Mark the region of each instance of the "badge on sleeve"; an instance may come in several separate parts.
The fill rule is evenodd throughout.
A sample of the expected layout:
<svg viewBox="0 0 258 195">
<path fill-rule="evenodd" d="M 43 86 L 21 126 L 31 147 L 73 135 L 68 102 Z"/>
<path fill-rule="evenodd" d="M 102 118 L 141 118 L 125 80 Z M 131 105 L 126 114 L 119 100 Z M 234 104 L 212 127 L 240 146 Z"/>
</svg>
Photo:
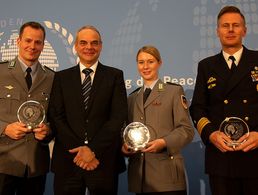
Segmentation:
<svg viewBox="0 0 258 195">
<path fill-rule="evenodd" d="M 181 95 L 181 101 L 182 105 L 186 110 L 188 107 L 188 105 L 186 97 L 183 95 Z"/>
</svg>

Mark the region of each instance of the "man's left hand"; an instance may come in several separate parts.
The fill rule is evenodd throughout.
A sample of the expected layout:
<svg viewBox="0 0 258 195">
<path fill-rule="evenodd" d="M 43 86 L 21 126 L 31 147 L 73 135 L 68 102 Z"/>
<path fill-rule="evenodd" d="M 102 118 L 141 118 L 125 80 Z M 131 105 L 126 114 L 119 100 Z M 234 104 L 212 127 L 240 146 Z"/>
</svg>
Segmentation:
<svg viewBox="0 0 258 195">
<path fill-rule="evenodd" d="M 79 166 L 82 163 L 88 163 L 92 161 L 95 157 L 95 155 L 88 146 L 79 146 L 81 147 L 74 148 L 68 151 L 71 153 L 72 153 L 76 154 L 74 158 L 73 162 Z"/>
<path fill-rule="evenodd" d="M 251 150 L 256 149 L 258 146 L 258 132 L 255 132 L 253 131 L 249 133 L 249 137 L 247 134 L 241 137 L 238 141 L 242 143 L 235 148 L 236 151 L 241 151 L 239 150 L 246 152 L 250 151 Z"/>
<path fill-rule="evenodd" d="M 43 140 L 48 134 L 49 136 L 50 130 L 49 126 L 43 123 L 39 125 L 38 126 L 38 127 L 34 129 L 33 130 L 34 134 L 36 139 L 41 140 Z"/>
</svg>

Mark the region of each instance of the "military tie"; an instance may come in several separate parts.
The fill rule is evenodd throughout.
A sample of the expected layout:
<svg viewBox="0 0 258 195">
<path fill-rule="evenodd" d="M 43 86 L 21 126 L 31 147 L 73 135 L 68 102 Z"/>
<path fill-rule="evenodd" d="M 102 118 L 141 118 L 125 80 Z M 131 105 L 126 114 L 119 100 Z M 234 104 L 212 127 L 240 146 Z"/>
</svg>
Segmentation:
<svg viewBox="0 0 258 195">
<path fill-rule="evenodd" d="M 143 105 L 145 103 L 150 93 L 151 93 L 151 89 L 150 88 L 146 88 L 143 95 Z"/>
<path fill-rule="evenodd" d="M 26 70 L 27 74 L 26 73 L 25 79 L 27 84 L 28 90 L 31 88 L 32 82 L 31 72 L 32 70 L 29 66 Z"/>
<path fill-rule="evenodd" d="M 231 72 L 234 72 L 236 68 L 235 60 L 236 60 L 234 56 L 229 56 L 229 59 L 232 60 L 231 68 Z"/>
<path fill-rule="evenodd" d="M 90 97 L 91 85 L 91 80 L 90 73 L 94 71 L 93 70 L 89 68 L 86 68 L 82 71 L 85 75 L 85 79 L 83 80 L 82 89 L 84 100 L 85 111 L 86 109 L 87 111 L 89 98 Z"/>
</svg>

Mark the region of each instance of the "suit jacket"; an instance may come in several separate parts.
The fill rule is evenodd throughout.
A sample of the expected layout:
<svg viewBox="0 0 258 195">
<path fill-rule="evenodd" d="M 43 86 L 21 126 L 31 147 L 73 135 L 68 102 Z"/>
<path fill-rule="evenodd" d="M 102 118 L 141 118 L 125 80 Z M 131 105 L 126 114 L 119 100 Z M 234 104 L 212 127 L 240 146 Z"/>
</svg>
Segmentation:
<svg viewBox="0 0 258 195">
<path fill-rule="evenodd" d="M 37 76 L 33 82 L 30 90 L 28 92 L 24 73 L 17 58 L 11 62 L 7 62 L 0 64 L 0 135 L 0 173 L 2 173 L 17 176 L 24 176 L 26 165 L 28 168 L 28 176 L 36 176 L 44 174 L 49 171 L 49 149 L 47 144 L 44 144 L 36 140 L 33 133 L 26 134 L 25 137 L 19 140 L 14 140 L 3 134 L 2 134 L 6 126 L 11 123 L 18 121 L 17 114 L 18 109 L 23 102 L 30 100 L 34 100 L 40 102 L 44 107 L 47 112 L 50 92 L 54 75 L 54 72 L 45 67 L 40 64 L 37 65 Z"/>
<path fill-rule="evenodd" d="M 88 179 L 88 185 L 92 184 L 91 188 L 107 185 L 113 182 L 112 178 L 120 172 L 125 170 L 124 160 L 121 154 L 121 130 L 127 118 L 127 106 L 126 91 L 122 71 L 115 68 L 109 67 L 98 63 L 91 91 L 87 112 L 85 112 L 83 101 L 81 79 L 79 65 L 70 68 L 56 73 L 54 80 L 50 101 L 49 112 L 51 126 L 55 129 L 55 142 L 52 160 L 52 172 L 59 173 L 65 172 L 70 173 L 77 169 L 82 172 L 86 172 Z M 87 133 L 88 141 L 88 147 L 95 153 L 96 157 L 100 162 L 100 165 L 93 171 L 88 172 L 76 166 L 73 162 L 74 154 L 70 154 L 67 150 L 84 145 L 85 133 Z"/>
<path fill-rule="evenodd" d="M 159 153 L 137 153 L 129 158 L 128 178 L 129 182 L 129 191 L 138 193 L 141 192 L 157 192 L 185 190 L 186 188 L 183 157 L 180 153 L 183 147 L 193 139 L 194 131 L 186 105 L 183 89 L 181 86 L 173 84 L 166 84 L 159 80 L 155 85 L 144 105 L 143 104 L 143 87 L 138 91 L 131 94 L 128 99 L 129 113 L 129 122 L 140 122 L 146 125 L 150 132 L 150 141 L 160 138 L 164 139 L 168 147 Z"/>
<path fill-rule="evenodd" d="M 230 71 L 223 56 L 222 52 L 216 55 L 200 61 L 198 68 L 198 73 L 191 108 L 190 106 L 191 115 L 204 143 L 206 144 L 206 148 L 205 165 L 207 173 L 215 175 L 233 177 L 258 177 L 258 171 L 257 167 L 258 161 L 258 150 L 256 149 L 246 153 L 240 151 L 223 153 L 212 144 L 209 141 L 209 137 L 212 132 L 218 130 L 221 123 L 225 118 L 233 116 L 242 118 L 249 126 L 250 131 L 258 131 L 258 52 L 249 50 L 244 47 L 241 59 L 236 69 L 233 74 Z"/>
</svg>

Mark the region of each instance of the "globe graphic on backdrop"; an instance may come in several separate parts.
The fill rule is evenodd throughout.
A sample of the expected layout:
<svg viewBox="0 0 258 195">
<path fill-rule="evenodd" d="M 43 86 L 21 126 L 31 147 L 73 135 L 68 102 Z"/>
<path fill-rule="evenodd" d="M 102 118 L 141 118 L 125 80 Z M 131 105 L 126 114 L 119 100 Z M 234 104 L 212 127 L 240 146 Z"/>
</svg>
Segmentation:
<svg viewBox="0 0 258 195">
<path fill-rule="evenodd" d="M 12 30 L 10 35 L 7 41 L 7 43 L 2 43 L 0 46 L 0 59 L 1 61 L 10 60 L 14 59 L 18 54 L 18 48 L 16 44 L 17 39 L 19 35 L 17 30 Z M 54 50 L 51 45 L 46 39 L 45 42 L 44 48 L 39 58 L 40 63 L 54 70 L 56 70 L 59 66 L 58 62 L 57 57 Z"/>
</svg>

